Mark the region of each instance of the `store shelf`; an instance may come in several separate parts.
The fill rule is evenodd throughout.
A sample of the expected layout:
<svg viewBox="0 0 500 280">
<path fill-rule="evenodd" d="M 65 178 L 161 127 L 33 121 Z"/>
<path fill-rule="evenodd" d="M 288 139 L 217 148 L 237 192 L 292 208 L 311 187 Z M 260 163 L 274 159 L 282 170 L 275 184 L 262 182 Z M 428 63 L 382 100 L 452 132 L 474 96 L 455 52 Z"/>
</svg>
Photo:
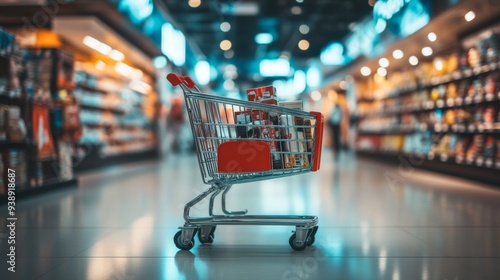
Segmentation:
<svg viewBox="0 0 500 280">
<path fill-rule="evenodd" d="M 424 101 L 419 104 L 417 103 L 406 105 L 406 107 L 412 107 L 416 109 L 410 109 L 402 110 L 397 108 L 390 110 L 375 112 L 354 116 L 354 119 L 359 119 L 375 117 L 390 116 L 400 115 L 407 114 L 415 114 L 417 113 L 433 111 L 437 109 L 442 109 L 444 110 L 449 109 L 466 108 L 471 105 L 485 105 L 497 103 L 500 103 L 500 92 L 498 92 L 496 96 L 494 95 L 485 95 L 484 97 L 468 98 L 442 99 L 435 101 Z"/>
<path fill-rule="evenodd" d="M 360 156 L 371 158 L 378 161 L 381 160 L 389 163 L 417 168 L 443 173 L 492 184 L 498 188 L 498 173 L 500 170 L 500 163 L 492 161 L 490 167 L 488 167 L 485 158 L 480 165 L 477 158 L 471 162 L 464 160 L 458 163 L 456 157 L 444 157 L 440 155 L 436 155 L 433 157 L 425 156 L 414 154 L 406 154 L 392 151 L 369 151 L 364 150 L 355 152 Z"/>
<path fill-rule="evenodd" d="M 76 86 L 77 88 L 81 88 L 82 89 L 87 90 L 87 92 L 91 92 L 101 94 L 107 94 L 107 91 L 90 86 L 82 83 L 77 83 Z"/>
<path fill-rule="evenodd" d="M 156 149 L 153 148 L 141 151 L 125 153 L 118 155 L 112 155 L 104 157 L 100 154 L 100 148 L 103 145 L 91 145 L 95 147 L 94 149 L 90 149 L 90 153 L 86 155 L 83 159 L 77 161 L 79 164 L 74 167 L 76 172 L 81 172 L 86 171 L 93 170 L 107 166 L 122 164 L 128 162 L 138 162 L 142 160 L 146 160 L 158 158 L 159 154 Z"/>
<path fill-rule="evenodd" d="M 3 94 L 0 94 L 0 104 L 5 105 L 20 105 L 25 104 L 25 103 L 30 101 L 31 99 L 26 98 L 22 97 L 11 97 L 7 95 Z"/>
<path fill-rule="evenodd" d="M 390 93 L 385 96 L 381 98 L 362 98 L 358 99 L 358 102 L 368 102 L 381 101 L 389 99 L 402 97 L 413 93 L 422 90 L 431 89 L 439 86 L 444 85 L 455 82 L 459 82 L 463 80 L 474 78 L 479 76 L 488 74 L 493 72 L 500 71 L 500 62 L 495 62 L 487 65 L 476 67 L 472 69 L 457 71 L 451 74 L 446 74 L 442 76 L 438 76 L 431 78 L 431 82 L 405 88 L 394 89 Z"/>
<path fill-rule="evenodd" d="M 61 180 L 55 179 L 49 180 L 45 182 L 41 185 L 33 187 L 21 187 L 15 190 L 16 196 L 16 200 L 25 198 L 38 195 L 45 192 L 48 192 L 66 187 L 78 187 L 78 180 L 75 178 L 68 180 Z M 6 193 L 0 195 L 0 204 L 5 204 L 8 202 Z"/>
<path fill-rule="evenodd" d="M 491 134 L 500 135 L 500 123 L 497 123 L 489 126 L 483 125 L 453 125 L 451 126 L 447 125 L 437 124 L 432 128 L 427 129 L 427 125 L 423 125 L 420 129 L 388 129 L 373 131 L 367 131 L 359 130 L 358 133 L 360 135 L 384 135 L 405 134 L 409 134 L 421 132 L 444 133 L 467 134 Z"/>
<path fill-rule="evenodd" d="M 79 104 L 81 109 L 93 110 L 102 111 L 111 112 L 115 114 L 122 115 L 126 113 L 126 111 L 116 108 L 107 108 L 96 105 L 83 104 L 81 103 Z"/>
<path fill-rule="evenodd" d="M 34 145 L 34 143 L 31 143 L 27 141 L 19 142 L 1 141 L 0 142 L 0 150 L 15 149 L 25 149 Z"/>
</svg>

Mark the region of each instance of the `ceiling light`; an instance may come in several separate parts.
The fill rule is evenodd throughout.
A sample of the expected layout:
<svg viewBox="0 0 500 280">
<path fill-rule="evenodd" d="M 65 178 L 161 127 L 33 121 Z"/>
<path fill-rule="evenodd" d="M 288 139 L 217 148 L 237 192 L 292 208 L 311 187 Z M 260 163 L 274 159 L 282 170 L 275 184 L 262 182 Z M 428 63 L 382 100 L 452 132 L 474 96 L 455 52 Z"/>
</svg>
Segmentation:
<svg viewBox="0 0 500 280">
<path fill-rule="evenodd" d="M 158 69 L 160 69 L 166 66 L 167 64 L 167 60 L 165 56 L 157 56 L 153 61 L 154 66 Z"/>
<path fill-rule="evenodd" d="M 381 67 L 377 69 L 377 74 L 382 77 L 385 77 L 387 74 L 387 70 L 384 68 Z"/>
<path fill-rule="evenodd" d="M 316 67 L 310 67 L 306 73 L 306 75 L 307 85 L 312 88 L 317 87 L 321 85 L 321 74 L 320 70 Z"/>
<path fill-rule="evenodd" d="M 89 47 L 105 55 L 109 55 L 112 50 L 113 50 L 109 45 L 105 44 L 94 38 L 90 36 L 86 36 L 83 40 L 83 43 Z"/>
<path fill-rule="evenodd" d="M 371 69 L 369 67 L 365 66 L 363 67 L 362 67 L 360 71 L 363 76 L 369 76 L 371 73 Z"/>
<path fill-rule="evenodd" d="M 292 14 L 296 15 L 300 15 L 302 13 L 302 9 L 300 7 L 296 6 L 293 6 L 291 10 Z"/>
<path fill-rule="evenodd" d="M 394 55 L 392 56 L 396 59 L 400 59 L 403 58 L 404 54 L 402 50 L 396 49 L 398 50 L 394 50 L 392 55 Z"/>
<path fill-rule="evenodd" d="M 339 85 L 340 89 L 345 90 L 347 89 L 347 82 L 343 80 L 341 81 L 340 81 Z"/>
<path fill-rule="evenodd" d="M 231 28 L 231 27 L 230 23 L 226 22 L 222 22 L 220 25 L 220 27 L 221 31 L 226 32 L 228 32 Z"/>
<path fill-rule="evenodd" d="M 141 70 L 137 69 L 134 68 L 128 65 L 121 62 L 120 62 L 116 64 L 114 69 L 115 69 L 116 72 L 126 77 L 137 80 L 141 79 L 143 77 L 143 73 Z"/>
<path fill-rule="evenodd" d="M 390 63 L 388 59 L 386 58 L 382 58 L 379 60 L 379 64 L 381 67 L 385 67 L 384 68 L 389 66 Z"/>
<path fill-rule="evenodd" d="M 226 59 L 230 59 L 234 57 L 234 52 L 233 50 L 229 50 L 224 52 L 224 56 Z"/>
<path fill-rule="evenodd" d="M 258 44 L 269 44 L 273 41 L 273 37 L 272 34 L 268 33 L 260 33 L 255 36 L 255 42 Z"/>
<path fill-rule="evenodd" d="M 467 22 L 469 22 L 475 19 L 475 15 L 476 16 L 474 12 L 472 11 L 468 11 L 470 12 L 466 13 L 464 17 Z"/>
<path fill-rule="evenodd" d="M 318 91 L 313 91 L 311 94 L 311 99 L 314 101 L 320 101 L 322 97 L 321 93 Z"/>
<path fill-rule="evenodd" d="M 104 71 L 106 67 L 106 64 L 102 61 L 100 60 L 96 62 L 96 69 L 101 70 L 99 71 Z"/>
<path fill-rule="evenodd" d="M 197 62 L 195 66 L 195 76 L 199 84 L 203 85 L 207 85 L 210 81 L 210 66 L 208 62 L 203 60 L 198 62 Z"/>
<path fill-rule="evenodd" d="M 290 52 L 286 51 L 284 51 L 284 53 L 283 51 L 279 57 L 280 58 L 285 59 L 289 59 L 291 56 Z"/>
<path fill-rule="evenodd" d="M 418 65 L 419 61 L 417 57 L 415 56 L 411 56 L 409 59 L 409 63 L 414 66 Z"/>
<path fill-rule="evenodd" d="M 424 47 L 422 50 L 422 54 L 425 56 L 431 56 L 433 53 L 433 51 L 431 47 Z"/>
<path fill-rule="evenodd" d="M 299 31 L 302 34 L 308 34 L 310 30 L 309 26 L 305 24 L 302 24 L 301 26 L 300 24 Z"/>
<path fill-rule="evenodd" d="M 300 40 L 298 44 L 298 47 L 302 50 L 304 51 L 308 49 L 310 45 L 308 41 L 304 39 L 302 40 Z"/>
<path fill-rule="evenodd" d="M 427 37 L 428 37 L 428 40 L 432 42 L 435 42 L 437 40 L 437 36 L 434 32 L 430 32 Z"/>
<path fill-rule="evenodd" d="M 436 70 L 441 71 L 442 71 L 444 67 L 444 63 L 443 60 L 439 59 L 435 61 L 434 65 L 436 69 Z"/>
<path fill-rule="evenodd" d="M 109 55 L 109 57 L 113 59 L 114 60 L 119 61 L 123 61 L 124 59 L 124 54 L 121 52 L 117 50 L 112 50 Z"/>
<path fill-rule="evenodd" d="M 303 3 L 304 0 L 296 0 L 297 3 Z"/>
<path fill-rule="evenodd" d="M 229 50 L 232 46 L 232 45 L 231 41 L 227 40 L 222 40 L 220 44 L 220 48 L 225 51 Z"/>
<path fill-rule="evenodd" d="M 189 0 L 188 3 L 190 7 L 195 8 L 199 7 L 201 4 L 201 0 Z"/>
<path fill-rule="evenodd" d="M 227 80 L 225 80 L 223 84 L 224 89 L 229 91 L 230 90 L 234 89 L 235 85 L 234 81 L 229 79 Z"/>
</svg>

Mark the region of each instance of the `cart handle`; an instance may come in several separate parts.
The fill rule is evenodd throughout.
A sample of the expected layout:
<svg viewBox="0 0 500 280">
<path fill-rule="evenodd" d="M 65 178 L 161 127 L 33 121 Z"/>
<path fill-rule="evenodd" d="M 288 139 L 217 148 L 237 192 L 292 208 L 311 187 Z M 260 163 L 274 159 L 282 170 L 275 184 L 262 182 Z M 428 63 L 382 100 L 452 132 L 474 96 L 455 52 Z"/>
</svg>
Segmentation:
<svg viewBox="0 0 500 280">
<path fill-rule="evenodd" d="M 189 88 L 193 88 L 195 85 L 194 81 L 188 76 L 180 76 L 176 74 L 172 73 L 169 73 L 167 76 L 167 80 L 174 86 L 176 86 L 182 83 L 186 85 Z"/>
<path fill-rule="evenodd" d="M 314 172 L 320 169 L 321 156 L 322 148 L 323 130 L 324 126 L 324 116 L 321 114 L 323 113 L 311 111 L 310 113 L 315 116 L 316 122 L 315 136 L 314 155 L 314 159 L 312 165 L 311 171 Z"/>
</svg>

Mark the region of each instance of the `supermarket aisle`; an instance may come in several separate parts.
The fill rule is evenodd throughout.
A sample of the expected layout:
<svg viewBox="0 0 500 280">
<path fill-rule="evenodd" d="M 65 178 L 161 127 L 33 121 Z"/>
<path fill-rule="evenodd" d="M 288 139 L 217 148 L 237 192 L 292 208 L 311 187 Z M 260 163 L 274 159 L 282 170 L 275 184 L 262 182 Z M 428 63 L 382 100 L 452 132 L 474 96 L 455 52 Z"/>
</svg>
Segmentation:
<svg viewBox="0 0 500 280">
<path fill-rule="evenodd" d="M 303 252 L 295 252 L 287 245 L 292 228 L 282 227 L 217 227 L 213 246 L 200 246 L 198 242 L 191 252 L 178 251 L 171 240 L 182 220 L 182 205 L 202 190 L 196 158 L 192 156 L 165 159 L 161 163 L 151 162 L 112 168 L 104 171 L 83 176 L 80 188 L 63 190 L 20 202 L 18 206 L 16 278 L 2 270 L 0 279 L 107 279 L 126 280 L 137 279 L 359 279 L 441 279 L 498 279 L 500 266 L 500 191 L 460 180 L 411 169 L 400 169 L 344 155 L 336 167 L 326 151 L 321 173 L 245 185 L 236 188 L 228 195 L 229 209 L 247 208 L 251 214 L 315 214 L 319 216 L 320 226 L 315 245 Z M 7 250 L 2 238 L 2 257 Z M 199 206 L 194 213 L 204 213 Z M 1 224 L 5 222 L 3 210 Z"/>
</svg>

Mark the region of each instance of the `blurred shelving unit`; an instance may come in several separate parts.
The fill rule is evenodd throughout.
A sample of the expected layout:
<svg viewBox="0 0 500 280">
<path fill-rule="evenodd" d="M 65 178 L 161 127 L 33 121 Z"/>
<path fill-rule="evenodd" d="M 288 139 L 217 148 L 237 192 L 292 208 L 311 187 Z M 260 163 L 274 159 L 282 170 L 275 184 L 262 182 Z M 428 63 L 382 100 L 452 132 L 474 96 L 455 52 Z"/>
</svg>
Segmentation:
<svg viewBox="0 0 500 280">
<path fill-rule="evenodd" d="M 352 76 L 355 108 L 351 115 L 351 122 L 354 126 L 354 147 L 359 155 L 390 162 L 409 168 L 422 168 L 499 185 L 498 173 L 500 169 L 500 20 L 500 8 L 487 1 L 461 1 L 435 16 L 427 25 L 417 32 L 390 45 L 379 55 L 358 60 L 337 76 L 344 80 L 346 76 Z M 470 10 L 482 15 L 470 21 L 463 17 Z M 379 60 L 383 58 L 390 62 L 383 66 Z M 360 71 L 365 67 L 371 69 L 370 73 Z M 392 53 L 397 50 L 400 54 L 397 59 Z M 430 33 L 434 33 L 433 40 L 427 39 Z"/>
</svg>

